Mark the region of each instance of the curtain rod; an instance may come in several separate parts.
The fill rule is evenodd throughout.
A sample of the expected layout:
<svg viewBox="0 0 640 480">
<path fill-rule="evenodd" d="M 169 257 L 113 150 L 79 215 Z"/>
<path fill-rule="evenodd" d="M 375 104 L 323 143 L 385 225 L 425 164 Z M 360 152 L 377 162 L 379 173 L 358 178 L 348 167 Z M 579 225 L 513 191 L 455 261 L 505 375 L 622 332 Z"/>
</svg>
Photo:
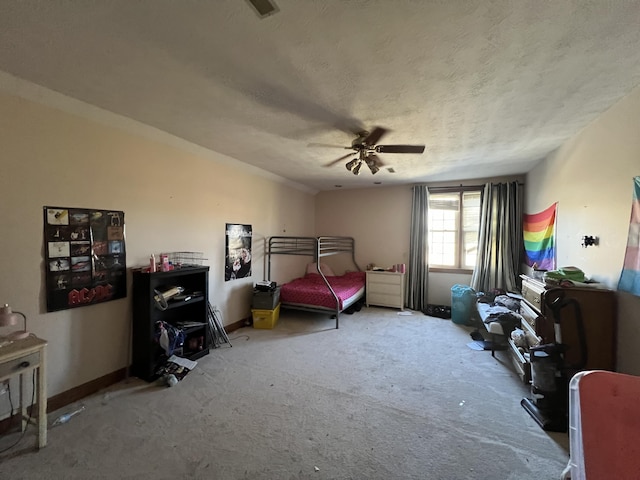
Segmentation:
<svg viewBox="0 0 640 480">
<path fill-rule="evenodd" d="M 430 192 L 442 192 L 451 191 L 478 190 L 482 190 L 486 184 L 478 185 L 462 185 L 457 186 L 452 186 L 430 187 L 424 184 Z M 524 186 L 524 183 L 518 182 L 518 186 Z M 510 183 L 509 181 L 505 183 Z"/>
</svg>

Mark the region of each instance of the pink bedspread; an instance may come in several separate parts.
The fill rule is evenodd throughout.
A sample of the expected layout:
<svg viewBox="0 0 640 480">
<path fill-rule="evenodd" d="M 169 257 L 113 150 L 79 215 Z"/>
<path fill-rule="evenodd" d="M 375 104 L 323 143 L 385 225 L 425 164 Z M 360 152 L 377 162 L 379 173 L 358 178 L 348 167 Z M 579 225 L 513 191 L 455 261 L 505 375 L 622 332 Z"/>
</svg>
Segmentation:
<svg viewBox="0 0 640 480">
<path fill-rule="evenodd" d="M 326 284 L 320 275 L 316 273 L 309 273 L 303 277 L 295 279 L 281 286 L 280 296 L 281 302 L 288 303 L 306 305 L 319 306 L 331 309 L 335 309 L 336 305 L 335 299 L 327 287 Z M 348 272 L 341 276 L 329 276 L 327 278 L 332 288 L 340 300 L 339 310 L 343 310 L 343 302 L 350 298 L 359 292 L 365 284 L 366 272 Z"/>
</svg>

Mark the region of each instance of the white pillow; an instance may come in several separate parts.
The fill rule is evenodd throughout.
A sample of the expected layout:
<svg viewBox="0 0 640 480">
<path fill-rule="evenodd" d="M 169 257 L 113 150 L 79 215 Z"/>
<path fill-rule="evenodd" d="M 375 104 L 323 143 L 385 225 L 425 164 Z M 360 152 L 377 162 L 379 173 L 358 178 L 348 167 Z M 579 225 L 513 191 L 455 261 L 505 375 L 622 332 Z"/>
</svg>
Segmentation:
<svg viewBox="0 0 640 480">
<path fill-rule="evenodd" d="M 322 273 L 326 276 L 335 276 L 335 275 L 329 266 L 323 263 L 320 263 L 320 269 Z M 318 273 L 317 267 L 315 262 L 313 263 L 308 264 L 306 274 L 312 273 Z"/>
</svg>

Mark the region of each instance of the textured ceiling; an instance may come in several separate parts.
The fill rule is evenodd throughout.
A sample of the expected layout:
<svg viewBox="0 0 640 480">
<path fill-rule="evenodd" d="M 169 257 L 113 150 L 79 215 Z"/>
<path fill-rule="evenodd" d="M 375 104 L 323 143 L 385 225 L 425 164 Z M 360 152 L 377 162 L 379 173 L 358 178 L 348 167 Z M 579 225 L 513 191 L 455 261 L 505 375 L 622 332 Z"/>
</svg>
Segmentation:
<svg viewBox="0 0 640 480">
<path fill-rule="evenodd" d="M 3 0 L 0 4 L 0 70 L 155 127 L 202 146 L 318 190 L 372 186 L 375 180 L 387 184 L 456 180 L 523 173 L 640 83 L 640 1 L 527 1 L 275 0 L 280 12 L 261 20 L 245 0 L 188 1 L 162 0 L 31 1 Z M 397 172 L 382 170 L 374 176 L 364 168 L 358 177 L 343 168 L 348 159 L 331 167 L 322 166 L 349 152 L 338 148 L 309 144 L 350 145 L 354 132 L 380 125 L 391 130 L 379 144 L 426 144 L 423 155 L 380 154 L 381 158 Z"/>
</svg>

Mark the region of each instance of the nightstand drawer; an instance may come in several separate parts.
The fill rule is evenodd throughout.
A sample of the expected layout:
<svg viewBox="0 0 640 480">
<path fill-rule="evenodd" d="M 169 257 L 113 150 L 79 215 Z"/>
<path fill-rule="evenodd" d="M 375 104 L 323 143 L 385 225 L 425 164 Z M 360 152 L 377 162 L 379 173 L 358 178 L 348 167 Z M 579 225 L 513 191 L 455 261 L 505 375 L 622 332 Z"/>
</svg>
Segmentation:
<svg viewBox="0 0 640 480">
<path fill-rule="evenodd" d="M 369 303 L 376 305 L 387 306 L 391 306 L 398 307 L 399 303 L 398 294 L 394 295 L 381 293 L 370 293 L 368 296 Z"/>
<path fill-rule="evenodd" d="M 4 363 L 0 364 L 0 378 L 7 376 L 12 376 L 20 373 L 25 370 L 32 369 L 40 364 L 40 352 L 33 352 L 33 353 L 8 361 Z"/>
<path fill-rule="evenodd" d="M 369 283 L 368 287 L 369 287 L 368 291 L 372 294 L 388 294 L 396 296 L 401 293 L 401 285 L 389 284 L 373 283 Z"/>
<path fill-rule="evenodd" d="M 367 277 L 369 284 L 401 285 L 403 279 L 403 275 L 399 274 L 386 274 L 382 273 L 380 274 L 373 273 L 368 273 Z"/>
</svg>

